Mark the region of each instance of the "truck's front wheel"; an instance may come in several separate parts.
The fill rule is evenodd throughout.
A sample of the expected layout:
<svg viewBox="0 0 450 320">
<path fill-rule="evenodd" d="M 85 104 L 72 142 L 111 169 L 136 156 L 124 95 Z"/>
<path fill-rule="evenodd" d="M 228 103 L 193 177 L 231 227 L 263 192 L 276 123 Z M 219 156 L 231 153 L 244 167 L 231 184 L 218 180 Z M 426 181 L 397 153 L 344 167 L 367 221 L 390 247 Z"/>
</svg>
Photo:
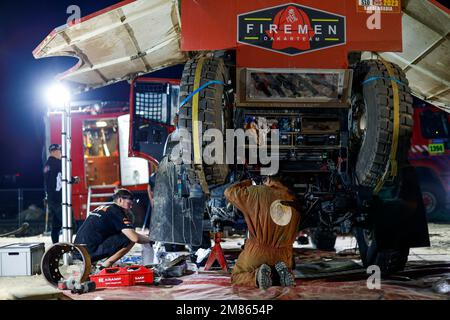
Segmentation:
<svg viewBox="0 0 450 320">
<path fill-rule="evenodd" d="M 385 275 L 400 271 L 404 269 L 408 259 L 409 252 L 409 248 L 393 249 L 380 250 L 377 245 L 374 233 L 372 230 L 360 228 L 359 227 L 354 229 L 354 235 L 357 241 L 360 255 L 363 266 L 367 268 L 372 265 L 377 265 L 380 269 L 381 273 Z"/>
</svg>

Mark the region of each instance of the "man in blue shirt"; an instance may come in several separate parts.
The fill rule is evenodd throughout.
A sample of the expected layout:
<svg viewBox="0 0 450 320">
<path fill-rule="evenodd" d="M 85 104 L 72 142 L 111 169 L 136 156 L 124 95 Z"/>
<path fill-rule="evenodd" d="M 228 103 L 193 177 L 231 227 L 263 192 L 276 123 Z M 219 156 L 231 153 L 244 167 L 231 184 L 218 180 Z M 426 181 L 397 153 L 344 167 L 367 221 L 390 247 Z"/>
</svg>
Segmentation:
<svg viewBox="0 0 450 320">
<path fill-rule="evenodd" d="M 105 267 L 110 267 L 118 260 L 131 250 L 135 243 L 143 244 L 150 243 L 148 236 L 137 233 L 130 219 L 128 212 L 132 208 L 133 202 L 133 194 L 126 189 L 119 189 L 113 196 L 114 205 L 101 206 L 92 211 L 88 217 L 84 222 L 77 233 L 74 243 L 86 245 L 89 254 L 93 263 L 103 259 L 106 259 L 102 266 Z"/>
</svg>

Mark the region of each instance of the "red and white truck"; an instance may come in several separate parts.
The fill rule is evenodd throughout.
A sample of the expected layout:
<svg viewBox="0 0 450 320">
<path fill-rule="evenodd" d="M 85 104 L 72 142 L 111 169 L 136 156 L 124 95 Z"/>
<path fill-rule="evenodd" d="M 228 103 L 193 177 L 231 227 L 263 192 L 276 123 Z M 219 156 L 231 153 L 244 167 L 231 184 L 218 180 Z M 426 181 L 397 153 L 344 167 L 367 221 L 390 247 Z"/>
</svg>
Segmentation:
<svg viewBox="0 0 450 320">
<path fill-rule="evenodd" d="M 110 202 L 115 188 L 124 187 L 144 196 L 134 209 L 136 223 L 140 223 L 145 214 L 147 199 L 146 193 L 150 174 L 158 163 L 156 159 L 163 151 L 167 135 L 175 129 L 171 124 L 175 108 L 178 104 L 179 80 L 155 78 L 138 78 L 130 84 L 130 102 L 109 102 L 87 101 L 73 102 L 71 115 L 72 129 L 72 176 L 79 178 L 79 182 L 72 185 L 72 204 L 75 222 L 79 225 L 96 206 Z M 61 143 L 61 113 L 57 111 L 49 111 L 46 121 L 46 144 Z M 147 113 L 152 111 L 151 119 L 160 125 L 149 128 L 153 121 L 144 118 L 142 112 L 144 106 Z M 147 130 L 151 130 L 153 140 L 148 138 Z M 130 122 L 140 124 L 136 126 L 130 126 Z"/>
<path fill-rule="evenodd" d="M 419 178 L 425 206 L 429 219 L 433 219 L 434 215 L 440 212 L 448 213 L 448 205 L 450 201 L 450 113 L 425 102 L 418 100 L 414 104 L 414 125 L 410 151 L 408 157 L 411 164 L 416 167 Z"/>
</svg>

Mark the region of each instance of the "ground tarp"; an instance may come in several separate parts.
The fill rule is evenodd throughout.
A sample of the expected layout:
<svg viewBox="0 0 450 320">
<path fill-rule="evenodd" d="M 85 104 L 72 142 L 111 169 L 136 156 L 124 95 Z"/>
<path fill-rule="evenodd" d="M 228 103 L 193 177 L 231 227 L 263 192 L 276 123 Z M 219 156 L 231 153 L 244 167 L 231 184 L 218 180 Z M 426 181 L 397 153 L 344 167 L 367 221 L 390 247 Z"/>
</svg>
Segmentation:
<svg viewBox="0 0 450 320">
<path fill-rule="evenodd" d="M 164 279 L 158 287 L 153 285 L 116 288 L 99 289 L 94 292 L 82 295 L 65 294 L 71 298 L 77 300 L 381 300 L 446 300 L 450 299 L 449 295 L 435 293 L 431 287 L 431 281 L 426 281 L 430 276 L 424 276 L 417 280 L 411 281 L 403 277 L 404 281 L 394 280 L 381 280 L 381 289 L 368 289 L 367 280 L 369 276 L 366 271 L 352 260 L 353 255 L 339 255 L 333 252 L 326 252 L 308 249 L 296 249 L 296 255 L 297 271 L 304 271 L 296 278 L 296 287 L 290 288 L 275 286 L 265 291 L 255 288 L 231 285 L 230 276 L 219 271 L 202 272 L 194 273 L 177 278 Z M 236 258 L 237 250 L 225 252 L 226 260 L 230 262 Z M 315 273 L 318 279 L 303 277 L 305 270 L 311 270 L 316 268 L 316 272 L 310 272 L 309 276 Z M 340 273 L 350 272 L 346 275 L 341 275 L 339 279 L 328 276 L 331 272 Z M 431 276 L 436 280 L 443 274 Z"/>
</svg>

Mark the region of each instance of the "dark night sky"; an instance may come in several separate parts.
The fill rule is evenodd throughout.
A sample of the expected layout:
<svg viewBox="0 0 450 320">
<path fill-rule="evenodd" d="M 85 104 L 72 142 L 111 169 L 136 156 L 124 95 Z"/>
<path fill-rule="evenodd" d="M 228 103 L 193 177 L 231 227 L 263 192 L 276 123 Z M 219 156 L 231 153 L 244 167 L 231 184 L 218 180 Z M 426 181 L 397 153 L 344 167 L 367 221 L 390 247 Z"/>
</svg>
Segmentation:
<svg viewBox="0 0 450 320">
<path fill-rule="evenodd" d="M 46 84 L 50 83 L 55 75 L 68 69 L 76 63 L 78 59 L 58 57 L 35 60 L 32 55 L 34 48 L 55 28 L 65 24 L 69 16 L 66 12 L 69 5 L 78 5 L 81 9 L 81 15 L 85 16 L 119 2 L 118 0 L 51 0 L 30 1 L 18 0 L 16 1 L 1 1 L 0 6 L 1 17 L 0 24 L 0 144 L 1 155 L 0 166 L 0 175 L 20 173 L 19 186 L 26 187 L 42 187 L 42 155 L 44 143 L 44 126 L 43 119 L 46 108 L 42 93 Z M 129 83 L 123 82 L 118 84 L 90 92 L 76 97 L 76 99 L 98 99 L 120 101 L 128 101 Z M 155 75 L 173 77 L 181 76 L 181 68 L 177 67 L 167 71 L 160 71 Z"/>
</svg>

